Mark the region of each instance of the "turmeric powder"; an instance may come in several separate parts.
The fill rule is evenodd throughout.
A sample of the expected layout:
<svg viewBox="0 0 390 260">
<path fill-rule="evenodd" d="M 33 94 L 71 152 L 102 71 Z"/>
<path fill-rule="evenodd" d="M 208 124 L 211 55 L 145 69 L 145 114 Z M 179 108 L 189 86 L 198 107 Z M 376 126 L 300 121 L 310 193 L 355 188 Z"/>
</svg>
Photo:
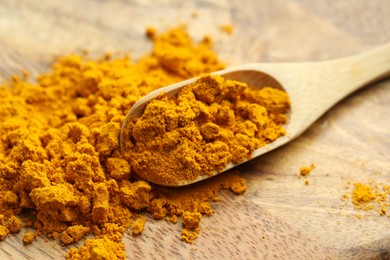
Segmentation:
<svg viewBox="0 0 390 260">
<path fill-rule="evenodd" d="M 8 218 L 8 221 L 7 226 L 11 233 L 18 233 L 22 228 L 22 223 L 19 219 L 19 218 L 15 216 L 12 216 Z"/>
<path fill-rule="evenodd" d="M 0 241 L 11 232 L 18 232 L 22 226 L 20 220 L 16 216 L 23 212 L 32 212 L 31 217 L 23 219 L 25 225 L 34 227 L 39 233 L 60 239 L 64 245 L 74 243 L 91 233 L 95 234 L 95 239 L 88 239 L 80 249 L 71 249 L 67 255 L 68 259 L 95 258 L 124 259 L 125 255 L 122 234 L 131 226 L 135 236 L 142 232 L 146 219 L 142 214 L 147 211 L 156 219 L 163 219 L 175 223 L 181 218 L 183 223 L 182 239 L 191 243 L 199 234 L 202 215 L 211 215 L 213 211 L 209 202 L 218 200 L 219 190 L 226 189 L 241 195 L 246 189 L 245 180 L 234 171 L 204 183 L 178 189 L 157 187 L 138 179 L 136 174 L 143 165 L 134 163 L 135 153 L 131 157 L 131 165 L 121 155 L 118 148 L 118 137 L 121 123 L 127 111 L 135 101 L 153 89 L 195 76 L 223 68 L 212 49 L 208 38 L 195 45 L 183 28 L 178 28 L 158 36 L 151 30 L 147 30 L 155 45 L 152 54 L 146 55 L 136 62 L 132 62 L 129 57 L 113 58 L 108 55 L 97 61 L 75 55 L 60 58 L 46 74 L 40 75 L 35 83 L 29 83 L 28 78 L 13 77 L 0 88 L 0 119 L 3 123 L 0 127 L 0 208 L 1 212 Z M 180 120 L 174 113 L 167 118 L 166 129 L 173 129 L 176 124 L 190 124 L 187 129 L 169 133 L 161 140 L 166 147 L 174 146 L 178 135 L 193 141 L 184 144 L 188 146 L 204 146 L 202 164 L 197 174 L 222 169 L 227 162 L 239 163 L 247 158 L 253 150 L 285 133 L 282 126 L 286 119 L 284 114 L 288 108 L 288 98 L 283 92 L 267 88 L 254 92 L 241 83 L 223 80 L 217 77 L 206 76 L 201 79 L 224 87 L 217 94 L 213 88 L 195 88 L 182 93 L 183 106 Z M 143 142 L 152 140 L 159 128 L 146 130 L 145 126 L 134 132 L 136 137 Z M 38 232 L 28 232 L 23 239 L 24 244 L 31 243 Z M 159 110 L 158 105 L 149 109 L 151 115 Z M 185 163 L 192 165 L 192 157 L 187 157 Z M 143 153 L 147 148 L 138 146 L 138 152 Z M 206 140 L 206 144 L 197 144 L 195 140 Z M 272 102 L 281 97 L 281 103 Z M 155 163 L 165 161 L 160 157 Z M 196 125 L 190 125 L 194 118 Z M 178 155 L 185 155 L 178 150 Z"/>
<path fill-rule="evenodd" d="M 5 239 L 10 232 L 8 228 L 2 225 L 0 225 L 0 241 Z"/>
<path fill-rule="evenodd" d="M 186 241 L 191 243 L 198 235 L 200 231 L 200 227 L 199 227 L 201 219 L 202 219 L 202 214 L 197 212 L 193 212 L 185 211 L 182 218 L 183 220 L 183 225 L 184 229 L 182 231 L 182 240 Z"/>
<path fill-rule="evenodd" d="M 233 27 L 234 29 L 233 25 L 229 24 L 220 24 L 219 27 L 220 30 L 225 33 L 229 35 L 231 35 L 233 32 Z"/>
<path fill-rule="evenodd" d="M 37 233 L 35 232 L 26 232 L 23 237 L 22 240 L 25 245 L 31 244 L 37 235 Z"/>
<path fill-rule="evenodd" d="M 305 177 L 309 176 L 312 170 L 316 167 L 314 163 L 313 163 L 309 166 L 302 166 L 300 169 L 300 175 Z"/>
<path fill-rule="evenodd" d="M 125 255 L 122 235 L 128 228 L 132 228 L 135 236 L 142 232 L 145 221 L 145 212 L 149 212 L 154 219 L 163 219 L 175 223 L 180 221 L 186 211 L 183 221 L 187 223 L 188 213 L 198 217 L 191 227 L 199 226 L 200 221 L 199 214 L 211 215 L 213 210 L 209 202 L 218 200 L 218 195 L 222 188 L 241 195 L 246 189 L 246 181 L 235 172 L 227 173 L 218 178 L 189 187 L 178 189 L 158 187 L 141 180 L 134 174 L 135 170 L 122 156 L 118 148 L 118 137 L 121 124 L 127 112 L 138 99 L 154 89 L 192 77 L 224 68 L 212 50 L 210 38 L 194 44 L 183 26 L 159 35 L 153 30 L 147 31 L 154 43 L 153 52 L 133 62 L 128 55 L 117 57 L 106 55 L 96 61 L 85 56 L 73 55 L 61 57 L 53 64 L 51 70 L 41 74 L 32 83 L 27 74 L 13 77 L 3 82 L 0 88 L 0 184 L 0 240 L 4 239 L 12 232 L 17 232 L 21 226 L 17 216 L 23 212 L 23 225 L 36 230 L 24 234 L 23 243 L 30 244 L 38 234 L 58 239 L 65 245 L 75 243 L 87 235 L 94 234 L 79 249 L 71 248 L 67 255 L 67 259 L 124 259 Z M 203 135 L 211 140 L 215 137 L 217 127 L 209 122 L 201 128 Z M 254 129 L 253 122 L 239 122 L 244 127 L 238 135 L 244 140 L 246 135 Z M 219 117 L 233 119 L 228 108 L 220 111 Z M 220 129 L 220 138 L 228 139 L 231 135 Z M 210 147 L 210 159 L 217 147 Z M 247 117 L 258 118 L 252 111 Z M 191 243 L 195 236 L 185 239 Z M 186 223 L 183 228 L 189 228 Z"/>
<path fill-rule="evenodd" d="M 283 126 L 287 119 L 286 113 L 289 108 L 289 99 L 286 93 L 280 90 L 269 87 L 265 87 L 261 89 L 249 88 L 246 84 L 231 80 L 224 80 L 220 75 L 208 75 L 200 77 L 197 81 L 182 88 L 175 97 L 168 99 L 165 95 L 148 102 L 143 115 L 129 124 L 124 132 L 130 144 L 125 147 L 126 157 L 137 175 L 158 184 L 176 184 L 197 179 L 201 175 L 214 175 L 214 171 L 222 171 L 230 161 L 237 164 L 249 158 L 254 150 L 261 147 L 285 134 Z M 267 102 L 265 97 L 272 98 L 273 103 Z"/>
<path fill-rule="evenodd" d="M 133 236 L 137 236 L 143 231 L 146 220 L 146 217 L 144 216 L 140 216 L 139 218 L 135 220 L 132 226 Z"/>
<path fill-rule="evenodd" d="M 372 180 L 365 183 L 359 182 L 355 182 L 353 185 L 353 189 L 350 197 L 348 194 L 344 194 L 343 198 L 348 200 L 351 196 L 351 202 L 353 203 L 355 209 L 360 210 L 366 210 L 364 211 L 375 210 L 381 215 L 390 217 L 390 215 L 388 212 L 390 206 L 389 202 L 390 190 L 390 186 L 386 185 L 378 185 Z"/>
<path fill-rule="evenodd" d="M 369 202 L 375 199 L 375 197 L 374 195 L 371 187 L 365 184 L 361 183 L 355 183 L 354 185 L 354 189 L 352 193 L 352 202 L 356 205 L 360 205 L 360 204 Z"/>
</svg>

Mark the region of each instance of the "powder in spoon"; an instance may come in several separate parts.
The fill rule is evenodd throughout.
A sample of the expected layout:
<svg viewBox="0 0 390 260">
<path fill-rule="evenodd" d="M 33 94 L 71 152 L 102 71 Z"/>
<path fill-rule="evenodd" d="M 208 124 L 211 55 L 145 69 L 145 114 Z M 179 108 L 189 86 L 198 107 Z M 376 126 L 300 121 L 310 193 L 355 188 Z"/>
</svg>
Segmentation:
<svg viewBox="0 0 390 260">
<path fill-rule="evenodd" d="M 290 106 L 288 95 L 284 91 L 266 86 L 260 89 L 250 88 L 247 84 L 231 80 L 227 80 L 217 75 L 205 75 L 183 88 L 172 99 L 164 95 L 151 101 L 147 105 L 143 114 L 128 124 L 125 133 L 128 141 L 124 150 L 125 154 L 136 174 L 155 183 L 166 184 L 176 184 L 182 181 L 191 181 L 203 175 L 212 175 L 217 171 L 223 170 L 229 162 L 237 164 L 249 158 L 254 150 L 263 146 L 275 140 L 286 133 L 283 127 L 287 119 L 286 114 Z"/>
</svg>

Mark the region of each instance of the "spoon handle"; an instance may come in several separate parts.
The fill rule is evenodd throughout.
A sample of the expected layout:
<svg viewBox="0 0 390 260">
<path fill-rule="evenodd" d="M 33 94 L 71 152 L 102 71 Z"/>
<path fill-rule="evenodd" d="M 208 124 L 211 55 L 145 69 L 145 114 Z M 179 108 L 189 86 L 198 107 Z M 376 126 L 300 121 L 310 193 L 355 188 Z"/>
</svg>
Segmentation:
<svg viewBox="0 0 390 260">
<path fill-rule="evenodd" d="M 364 53 L 345 58 L 318 63 L 319 69 L 318 73 L 322 75 L 322 82 L 317 82 L 318 86 L 312 88 L 318 93 L 312 93 L 321 99 L 316 102 L 323 107 L 318 110 L 319 115 L 315 115 L 314 121 L 315 120 L 345 97 L 361 88 L 366 86 L 370 83 L 384 78 L 390 75 L 390 43 L 385 45 Z"/>
<path fill-rule="evenodd" d="M 384 78 L 390 75 L 390 43 L 364 53 L 340 59 L 320 62 L 288 63 L 283 65 L 285 73 L 280 73 L 282 67 L 277 67 L 273 64 L 265 70 L 272 75 L 273 69 L 278 73 L 278 80 L 290 95 L 291 103 L 294 105 L 291 117 L 291 132 L 293 136 L 297 136 L 307 129 L 308 127 L 328 110 L 338 102 L 353 92 L 373 82 Z"/>
<path fill-rule="evenodd" d="M 339 84 L 346 85 L 341 89 L 344 89 L 344 92 L 339 94 L 347 95 L 356 90 L 368 84 L 373 82 L 384 78 L 390 75 L 390 43 L 385 45 L 364 53 L 342 59 L 330 61 L 328 62 L 330 66 L 337 66 L 339 70 Z"/>
</svg>

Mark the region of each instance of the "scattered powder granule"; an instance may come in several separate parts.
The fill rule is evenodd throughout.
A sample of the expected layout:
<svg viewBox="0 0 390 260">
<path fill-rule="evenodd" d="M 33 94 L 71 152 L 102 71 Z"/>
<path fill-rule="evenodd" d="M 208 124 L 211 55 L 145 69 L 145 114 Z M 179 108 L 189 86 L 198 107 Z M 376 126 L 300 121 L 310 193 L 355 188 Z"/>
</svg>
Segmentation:
<svg viewBox="0 0 390 260">
<path fill-rule="evenodd" d="M 385 216 L 387 213 L 390 218 L 390 214 L 388 212 L 390 205 L 389 201 L 390 193 L 390 186 L 386 185 L 378 185 L 372 180 L 365 183 L 357 182 L 353 183 L 353 187 L 350 194 L 347 193 L 343 195 L 342 200 L 348 200 L 350 199 L 353 204 L 355 209 L 368 211 L 375 210 L 381 215 Z"/>
<path fill-rule="evenodd" d="M 223 32 L 230 35 L 233 33 L 233 25 L 229 24 L 221 24 L 220 26 L 219 24 L 219 29 Z"/>
<path fill-rule="evenodd" d="M 344 193 L 341 199 L 344 200 L 348 200 L 350 198 L 349 194 L 345 193 L 345 195 Z"/>
<path fill-rule="evenodd" d="M 156 28 L 150 26 L 150 27 L 147 28 L 145 33 L 148 38 L 153 39 L 154 39 L 157 33 Z"/>
<path fill-rule="evenodd" d="M 387 213 L 387 205 L 386 204 L 382 204 L 380 210 L 380 215 L 386 215 Z"/>
<path fill-rule="evenodd" d="M 37 235 L 37 232 L 27 232 L 23 235 L 23 239 L 22 240 L 25 245 L 30 244 L 31 244 Z"/>
<path fill-rule="evenodd" d="M 305 177 L 309 176 L 312 170 L 316 167 L 315 164 L 312 163 L 310 166 L 302 166 L 300 169 L 300 175 Z"/>
</svg>

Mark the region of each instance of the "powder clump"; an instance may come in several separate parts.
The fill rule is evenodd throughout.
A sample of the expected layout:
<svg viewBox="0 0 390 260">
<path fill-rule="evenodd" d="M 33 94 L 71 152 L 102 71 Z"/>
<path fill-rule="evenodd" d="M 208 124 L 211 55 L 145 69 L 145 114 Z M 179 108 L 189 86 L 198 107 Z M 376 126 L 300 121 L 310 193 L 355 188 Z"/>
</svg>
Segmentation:
<svg viewBox="0 0 390 260">
<path fill-rule="evenodd" d="M 355 182 L 354 187 L 352 194 L 352 202 L 356 205 L 358 205 L 369 202 L 375 199 L 371 186 L 361 183 L 356 183 Z"/>
<path fill-rule="evenodd" d="M 140 216 L 140 217 L 136 219 L 132 225 L 132 234 L 133 236 L 137 236 L 143 231 L 146 220 L 146 217 L 144 216 Z"/>
<path fill-rule="evenodd" d="M 183 226 L 182 235 L 181 239 L 185 241 L 190 243 L 194 241 L 198 236 L 200 231 L 200 222 L 202 218 L 202 214 L 197 212 L 191 212 L 185 211 L 182 216 Z"/>
<path fill-rule="evenodd" d="M 223 32 L 229 35 L 231 35 L 233 33 L 233 29 L 234 29 L 233 25 L 229 24 L 221 24 L 220 26 L 219 24 L 219 29 Z"/>
<path fill-rule="evenodd" d="M 124 245 L 122 242 L 118 243 L 111 240 L 106 237 L 96 239 L 87 239 L 84 244 L 80 249 L 73 248 L 66 254 L 66 259 L 70 260 L 87 259 L 101 259 L 124 260 L 126 257 L 124 251 Z"/>
<path fill-rule="evenodd" d="M 10 232 L 8 228 L 2 225 L 0 225 L 0 241 L 5 239 Z"/>
<path fill-rule="evenodd" d="M 352 203 L 355 209 L 359 210 L 370 211 L 376 211 L 382 216 L 386 216 L 390 217 L 389 210 L 390 205 L 389 201 L 390 191 L 390 186 L 381 184 L 377 184 L 372 180 L 366 182 L 357 182 L 353 183 L 353 190 L 349 193 L 345 193 L 342 198 L 344 200 L 350 200 Z M 361 219 L 361 215 L 359 214 L 359 215 Z"/>
<path fill-rule="evenodd" d="M 77 225 L 73 226 L 69 226 L 66 230 L 67 231 L 63 232 L 60 239 L 63 244 L 65 245 L 73 243 L 78 241 L 84 237 L 90 230 L 90 228 L 89 227 L 85 227 L 81 225 Z"/>
<path fill-rule="evenodd" d="M 22 240 L 25 245 L 31 244 L 37 235 L 37 233 L 35 232 L 26 232 L 23 237 Z"/>
<path fill-rule="evenodd" d="M 11 233 L 17 233 L 22 229 L 23 225 L 21 221 L 18 217 L 14 216 L 10 216 L 12 217 L 8 218 L 7 225 L 8 228 Z"/>
<path fill-rule="evenodd" d="M 300 175 L 305 177 L 309 176 L 313 169 L 316 167 L 315 164 L 311 164 L 310 166 L 302 166 L 300 169 Z"/>
</svg>

